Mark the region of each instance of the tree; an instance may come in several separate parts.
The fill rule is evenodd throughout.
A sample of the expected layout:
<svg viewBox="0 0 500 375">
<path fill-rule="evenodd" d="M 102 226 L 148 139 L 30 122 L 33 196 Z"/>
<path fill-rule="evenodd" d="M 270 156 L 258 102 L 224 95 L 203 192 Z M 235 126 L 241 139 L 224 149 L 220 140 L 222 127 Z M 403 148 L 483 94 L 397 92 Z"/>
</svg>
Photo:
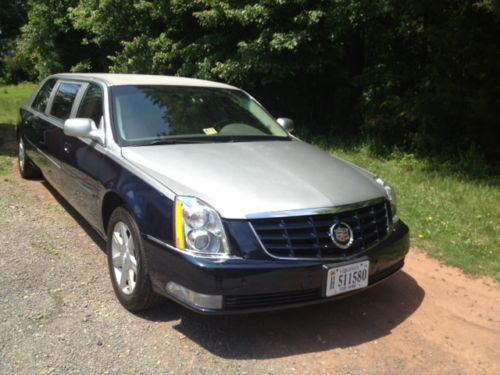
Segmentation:
<svg viewBox="0 0 500 375">
<path fill-rule="evenodd" d="M 32 78 L 40 79 L 52 73 L 84 68 L 91 69 L 104 68 L 101 64 L 102 58 L 99 49 L 85 38 L 85 33 L 75 28 L 70 17 L 71 7 L 77 4 L 79 0 L 30 0 L 31 7 L 28 12 L 28 21 L 22 28 L 22 33 L 17 42 L 17 55 L 24 56 L 33 65 L 36 76 Z"/>
<path fill-rule="evenodd" d="M 23 66 L 23 62 L 32 64 L 39 78 L 56 71 L 77 70 L 170 74 L 225 81 L 250 90 L 276 115 L 293 116 L 301 128 L 311 132 L 341 136 L 368 136 L 382 139 L 385 145 L 425 152 L 461 152 L 475 145 L 493 159 L 500 158 L 497 125 L 500 121 L 500 39 L 500 0 L 257 0 L 32 0 L 27 21 L 17 42 L 16 66 Z"/>
<path fill-rule="evenodd" d="M 7 74 L 5 66 L 15 53 L 15 40 L 20 33 L 21 26 L 26 22 L 27 0 L 5 0 L 0 8 L 0 77 L 4 77 Z"/>
</svg>

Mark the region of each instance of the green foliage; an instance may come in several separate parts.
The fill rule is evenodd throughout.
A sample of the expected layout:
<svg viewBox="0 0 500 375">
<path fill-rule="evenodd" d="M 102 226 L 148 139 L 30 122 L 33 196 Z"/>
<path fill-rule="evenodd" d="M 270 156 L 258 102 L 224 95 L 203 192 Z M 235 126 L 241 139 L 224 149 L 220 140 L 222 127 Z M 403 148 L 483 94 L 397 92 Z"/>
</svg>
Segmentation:
<svg viewBox="0 0 500 375">
<path fill-rule="evenodd" d="M 13 77 L 17 78 L 18 71 L 12 60 L 15 48 L 15 40 L 20 33 L 20 28 L 26 21 L 27 0 L 3 0 L 0 9 L 0 80 L 9 80 Z"/>
<path fill-rule="evenodd" d="M 252 92 L 275 116 L 292 116 L 300 129 L 325 135 L 334 134 L 341 137 L 362 135 L 381 140 L 388 149 L 396 147 L 415 153 L 461 155 L 474 146 L 490 161 L 495 162 L 500 158 L 498 123 L 500 119 L 500 0 L 453 0 L 445 2 L 406 0 L 116 0 L 31 0 L 26 23 L 16 44 L 11 39 L 9 49 L 18 51 L 4 59 L 4 79 L 13 80 L 40 77 L 59 71 L 102 71 L 180 75 L 218 80 L 238 85 Z M 22 0 L 8 0 L 9 4 L 26 3 Z"/>
<path fill-rule="evenodd" d="M 63 71 L 87 71 L 93 68 L 103 68 L 102 61 L 105 57 L 95 45 L 87 40 L 84 33 L 74 27 L 71 16 L 72 6 L 76 6 L 79 0 L 31 0 L 27 16 L 28 21 L 21 29 L 22 33 L 15 44 L 16 54 L 7 62 L 11 68 L 23 72 L 11 76 L 6 80 L 14 82 L 24 79 L 40 80 L 50 74 Z"/>
<path fill-rule="evenodd" d="M 29 22 L 22 28 L 22 37 L 19 41 L 18 45 L 19 53 L 29 57 L 37 74 L 35 78 L 40 79 L 52 73 L 63 69 L 62 54 L 62 50 L 57 48 L 56 41 L 59 36 L 70 29 L 66 19 L 66 12 L 68 4 L 71 0 L 61 1 L 57 0 L 41 1 L 32 1 L 32 6 L 28 13 Z"/>
<path fill-rule="evenodd" d="M 403 146 L 408 149 L 459 154 L 476 144 L 493 159 L 499 159 L 500 153 L 494 137 L 499 135 L 497 125 L 500 118 L 500 72 L 496 67 L 500 59 L 500 45 L 495 35 L 499 35 L 498 2 L 454 1 L 445 3 L 439 2 L 416 2 L 407 0 L 394 2 L 388 12 L 392 25 L 384 31 L 383 24 L 373 25 L 383 33 L 371 33 L 367 40 L 373 55 L 370 66 L 364 69 L 363 73 L 354 79 L 363 90 L 361 106 L 364 120 L 364 131 L 384 139 L 386 143 Z"/>
<path fill-rule="evenodd" d="M 90 72 L 92 70 L 90 61 L 88 60 L 84 60 L 79 62 L 78 63 L 70 68 L 70 71 L 74 73 Z"/>
</svg>

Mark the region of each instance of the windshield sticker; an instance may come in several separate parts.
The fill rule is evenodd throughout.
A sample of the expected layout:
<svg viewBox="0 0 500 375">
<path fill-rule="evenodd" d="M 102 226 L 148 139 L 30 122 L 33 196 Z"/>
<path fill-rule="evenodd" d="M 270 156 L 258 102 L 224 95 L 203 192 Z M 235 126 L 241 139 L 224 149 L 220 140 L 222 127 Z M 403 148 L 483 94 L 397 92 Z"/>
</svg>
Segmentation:
<svg viewBox="0 0 500 375">
<path fill-rule="evenodd" d="M 203 130 L 206 135 L 214 135 L 218 133 L 216 129 L 214 128 L 204 128 Z"/>
</svg>

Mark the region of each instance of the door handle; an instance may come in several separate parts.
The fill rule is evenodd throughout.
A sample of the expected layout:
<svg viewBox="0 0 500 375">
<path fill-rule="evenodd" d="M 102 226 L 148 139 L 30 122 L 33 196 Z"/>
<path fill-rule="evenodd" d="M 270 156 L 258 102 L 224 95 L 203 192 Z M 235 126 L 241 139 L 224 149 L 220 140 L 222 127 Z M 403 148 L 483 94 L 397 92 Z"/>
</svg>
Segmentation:
<svg viewBox="0 0 500 375">
<path fill-rule="evenodd" d="M 69 153 L 71 148 L 71 144 L 69 142 L 65 142 L 63 148 L 66 153 Z"/>
</svg>

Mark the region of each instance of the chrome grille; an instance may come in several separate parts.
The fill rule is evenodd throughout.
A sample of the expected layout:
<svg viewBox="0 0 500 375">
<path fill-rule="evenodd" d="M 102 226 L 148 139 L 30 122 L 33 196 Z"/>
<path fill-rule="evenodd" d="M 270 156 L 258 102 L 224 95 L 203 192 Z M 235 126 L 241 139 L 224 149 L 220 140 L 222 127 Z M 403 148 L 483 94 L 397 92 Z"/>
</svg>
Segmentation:
<svg viewBox="0 0 500 375">
<path fill-rule="evenodd" d="M 305 216 L 262 219 L 254 219 L 250 222 L 266 251 L 272 256 L 282 258 L 336 258 L 363 251 L 377 244 L 387 236 L 389 229 L 390 210 L 388 202 L 383 202 L 369 206 L 340 213 Z M 333 224 L 341 222 L 348 224 L 352 229 L 354 241 L 348 249 L 341 249 L 334 244 L 329 234 L 329 230 Z"/>
</svg>

